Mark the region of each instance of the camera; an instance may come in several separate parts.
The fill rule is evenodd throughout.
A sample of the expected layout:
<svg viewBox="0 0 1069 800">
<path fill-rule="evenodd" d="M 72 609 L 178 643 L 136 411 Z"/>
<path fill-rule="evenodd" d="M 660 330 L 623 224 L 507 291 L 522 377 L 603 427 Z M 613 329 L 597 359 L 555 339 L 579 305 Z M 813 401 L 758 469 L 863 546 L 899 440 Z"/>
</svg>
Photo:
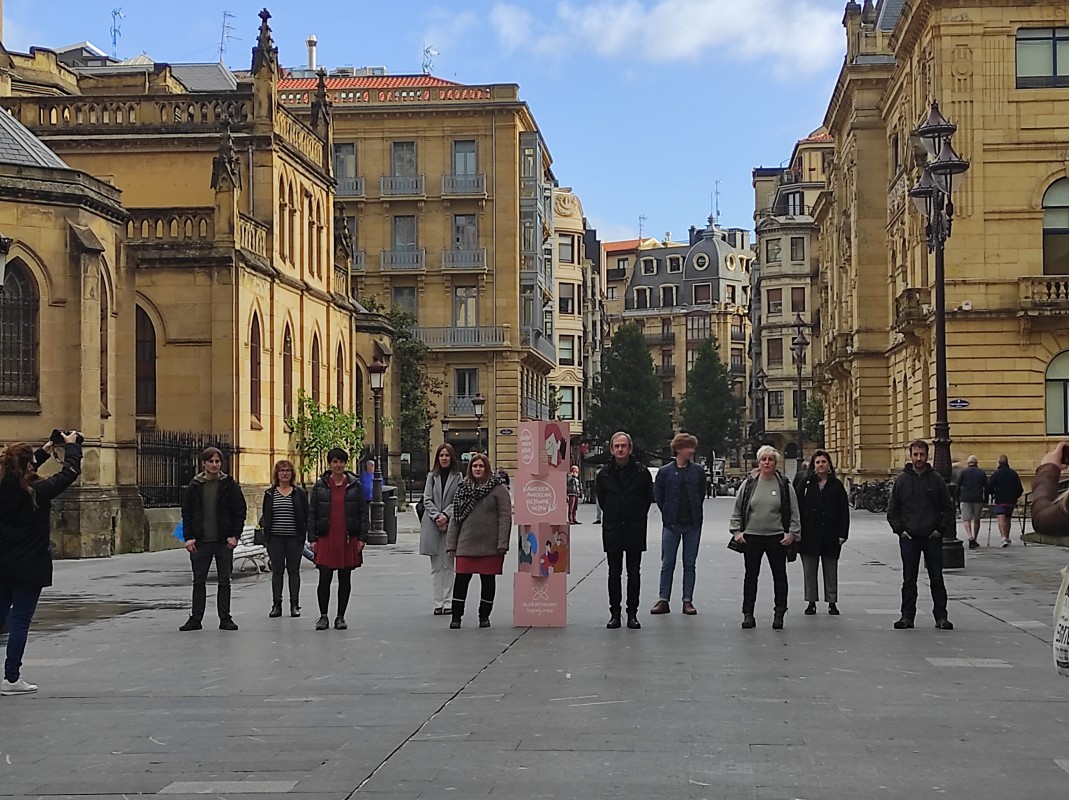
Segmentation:
<svg viewBox="0 0 1069 800">
<path fill-rule="evenodd" d="M 69 434 L 71 431 L 64 432 L 58 429 L 53 429 L 48 439 L 56 446 L 63 446 L 65 443 L 64 436 Z M 84 443 L 84 437 L 79 432 L 76 437 L 76 442 L 79 446 Z"/>
</svg>

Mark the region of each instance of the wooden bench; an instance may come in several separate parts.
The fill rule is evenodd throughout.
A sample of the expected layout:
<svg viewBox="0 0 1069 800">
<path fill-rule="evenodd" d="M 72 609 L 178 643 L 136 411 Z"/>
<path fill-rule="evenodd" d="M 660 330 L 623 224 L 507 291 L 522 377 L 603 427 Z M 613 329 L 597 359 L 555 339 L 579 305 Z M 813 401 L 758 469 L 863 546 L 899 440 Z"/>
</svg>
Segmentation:
<svg viewBox="0 0 1069 800">
<path fill-rule="evenodd" d="M 266 546 L 255 544 L 255 526 L 244 526 L 238 544 L 233 553 L 235 571 L 239 569 L 238 562 L 241 561 L 243 569 L 244 564 L 251 561 L 256 568 L 258 573 L 269 571 L 269 560 Z"/>
</svg>

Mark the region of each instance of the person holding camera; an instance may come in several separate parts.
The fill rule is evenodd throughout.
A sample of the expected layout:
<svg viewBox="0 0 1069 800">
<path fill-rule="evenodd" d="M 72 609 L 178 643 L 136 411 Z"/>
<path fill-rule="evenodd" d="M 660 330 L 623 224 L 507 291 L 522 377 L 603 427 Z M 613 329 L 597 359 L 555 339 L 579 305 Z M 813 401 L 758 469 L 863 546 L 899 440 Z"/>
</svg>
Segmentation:
<svg viewBox="0 0 1069 800">
<path fill-rule="evenodd" d="M 1045 455 L 1037 467 L 1032 483 L 1031 516 L 1033 529 L 1040 534 L 1063 537 L 1069 536 L 1069 491 L 1059 493 L 1059 485 L 1062 471 L 1069 468 L 1069 441 L 1061 441 L 1053 450 Z"/>
<path fill-rule="evenodd" d="M 193 577 L 192 608 L 190 617 L 178 630 L 183 631 L 201 630 L 206 606 L 206 591 L 207 577 L 214 560 L 217 573 L 217 606 L 220 630 L 235 631 L 238 627 L 231 617 L 231 575 L 233 567 L 233 551 L 238 545 L 247 514 L 247 505 L 240 487 L 235 479 L 222 471 L 222 453 L 218 448 L 208 447 L 201 454 L 202 472 L 195 476 L 184 492 L 182 504 L 182 518 L 185 546 L 190 555 Z"/>
<path fill-rule="evenodd" d="M 13 696 L 35 693 L 38 687 L 21 677 L 22 659 L 34 613 L 43 588 L 53 585 L 50 534 L 51 501 L 73 484 L 80 474 L 82 436 L 77 432 L 57 433 L 52 440 L 37 450 L 25 442 L 8 446 L 0 459 L 0 626 L 10 621 L 3 681 L 0 685 L 0 695 Z M 39 478 L 36 471 L 51 455 L 56 438 L 62 443 L 62 469 L 49 478 Z"/>
</svg>

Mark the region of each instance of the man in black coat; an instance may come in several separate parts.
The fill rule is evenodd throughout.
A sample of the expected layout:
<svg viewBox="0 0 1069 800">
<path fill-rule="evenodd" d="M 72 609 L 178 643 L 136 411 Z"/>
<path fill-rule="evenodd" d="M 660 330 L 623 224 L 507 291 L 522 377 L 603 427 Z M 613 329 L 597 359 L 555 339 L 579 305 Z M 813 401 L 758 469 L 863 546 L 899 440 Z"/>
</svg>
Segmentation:
<svg viewBox="0 0 1069 800">
<path fill-rule="evenodd" d="M 627 565 L 627 627 L 634 630 L 642 627 L 637 618 L 640 590 L 640 569 L 642 552 L 646 550 L 647 525 L 649 509 L 654 500 L 653 483 L 649 470 L 633 458 L 632 453 L 633 445 L 628 433 L 618 432 L 611 437 L 610 445 L 614 460 L 600 470 L 595 479 L 595 492 L 602 511 L 602 537 L 609 567 L 608 586 L 610 617 L 607 628 L 616 629 L 621 627 L 622 576 L 625 554 Z"/>
</svg>

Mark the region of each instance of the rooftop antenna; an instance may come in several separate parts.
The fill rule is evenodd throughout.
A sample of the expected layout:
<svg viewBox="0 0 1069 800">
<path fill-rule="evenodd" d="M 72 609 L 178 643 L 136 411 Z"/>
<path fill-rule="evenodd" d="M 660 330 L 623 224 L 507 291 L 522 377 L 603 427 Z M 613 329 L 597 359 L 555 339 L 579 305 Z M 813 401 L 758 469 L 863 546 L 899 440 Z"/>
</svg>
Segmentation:
<svg viewBox="0 0 1069 800">
<path fill-rule="evenodd" d="M 718 178 L 715 182 L 715 202 L 714 215 L 718 221 L 720 217 L 720 211 L 719 200 L 721 195 L 720 186 L 721 182 Z"/>
<path fill-rule="evenodd" d="M 433 45 L 427 45 L 424 43 L 422 63 L 422 73 L 428 75 L 432 73 L 434 57 L 441 54 L 433 48 Z"/>
<path fill-rule="evenodd" d="M 639 234 L 640 244 L 643 237 L 644 231 L 644 225 L 648 218 L 645 214 L 640 214 L 638 218 L 639 222 Z"/>
<path fill-rule="evenodd" d="M 222 19 L 221 32 L 218 50 L 218 59 L 219 63 L 223 63 L 228 43 L 233 39 L 239 39 L 233 35 L 230 20 L 234 19 L 235 15 L 228 11 L 222 11 Z"/>
<path fill-rule="evenodd" d="M 112 57 L 117 60 L 117 49 L 118 41 L 121 37 L 121 21 L 125 16 L 122 11 L 122 7 L 112 8 L 111 14 L 112 20 L 112 24 L 110 28 L 110 32 L 112 41 Z"/>
</svg>

